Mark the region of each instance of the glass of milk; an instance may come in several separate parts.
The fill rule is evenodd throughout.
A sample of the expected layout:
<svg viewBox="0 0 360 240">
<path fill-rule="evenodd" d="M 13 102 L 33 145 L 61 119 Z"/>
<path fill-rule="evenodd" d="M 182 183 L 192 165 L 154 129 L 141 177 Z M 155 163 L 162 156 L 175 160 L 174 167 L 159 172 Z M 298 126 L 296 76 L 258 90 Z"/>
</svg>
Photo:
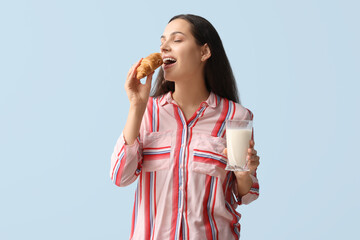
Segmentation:
<svg viewBox="0 0 360 240">
<path fill-rule="evenodd" d="M 250 141 L 252 137 L 252 133 L 253 121 L 251 120 L 226 120 L 226 134 L 227 152 L 228 162 L 225 170 L 234 171 L 250 171 L 247 167 L 247 155 Z"/>
</svg>

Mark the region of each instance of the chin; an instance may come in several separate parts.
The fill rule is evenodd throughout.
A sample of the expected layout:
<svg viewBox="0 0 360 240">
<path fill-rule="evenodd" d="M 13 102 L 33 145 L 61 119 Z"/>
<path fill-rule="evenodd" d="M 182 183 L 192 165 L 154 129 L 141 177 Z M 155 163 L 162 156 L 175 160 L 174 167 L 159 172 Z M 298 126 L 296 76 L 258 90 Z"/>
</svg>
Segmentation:
<svg viewBox="0 0 360 240">
<path fill-rule="evenodd" d="M 171 74 L 168 74 L 164 73 L 164 78 L 166 81 L 175 82 L 175 80 L 174 76 L 171 76 Z"/>
</svg>

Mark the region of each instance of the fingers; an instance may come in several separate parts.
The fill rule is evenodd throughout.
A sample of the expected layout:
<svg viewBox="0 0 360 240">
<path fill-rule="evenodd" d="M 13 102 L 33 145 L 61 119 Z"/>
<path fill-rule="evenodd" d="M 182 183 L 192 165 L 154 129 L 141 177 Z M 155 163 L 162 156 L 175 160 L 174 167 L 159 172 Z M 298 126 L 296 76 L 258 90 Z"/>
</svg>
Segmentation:
<svg viewBox="0 0 360 240">
<path fill-rule="evenodd" d="M 255 155 L 257 154 L 257 151 L 253 148 L 249 148 L 248 150 L 248 154 Z"/>
<path fill-rule="evenodd" d="M 146 82 L 145 85 L 149 88 L 151 88 L 152 77 L 153 77 L 154 72 L 151 73 L 151 74 L 147 76 Z"/>
<path fill-rule="evenodd" d="M 143 58 L 142 57 L 139 61 L 134 64 L 133 65 L 130 69 L 128 73 L 127 78 L 131 77 L 132 78 L 136 77 L 136 70 L 140 65 Z"/>
<path fill-rule="evenodd" d="M 259 166 L 260 162 L 260 158 L 257 154 L 256 150 L 252 149 L 253 151 L 247 155 L 248 165 L 251 170 L 254 170 Z"/>
<path fill-rule="evenodd" d="M 223 153 L 227 158 L 227 149 L 226 147 L 223 151 Z"/>
<path fill-rule="evenodd" d="M 248 165 L 251 171 L 255 171 L 258 166 L 259 166 L 260 162 L 260 158 L 261 157 L 257 156 L 257 152 L 254 148 L 255 143 L 254 142 L 253 140 L 250 140 L 250 144 L 249 145 L 247 158 L 248 162 Z"/>
<path fill-rule="evenodd" d="M 248 155 L 247 157 L 248 161 L 255 162 L 259 162 L 260 157 L 256 155 Z"/>
</svg>

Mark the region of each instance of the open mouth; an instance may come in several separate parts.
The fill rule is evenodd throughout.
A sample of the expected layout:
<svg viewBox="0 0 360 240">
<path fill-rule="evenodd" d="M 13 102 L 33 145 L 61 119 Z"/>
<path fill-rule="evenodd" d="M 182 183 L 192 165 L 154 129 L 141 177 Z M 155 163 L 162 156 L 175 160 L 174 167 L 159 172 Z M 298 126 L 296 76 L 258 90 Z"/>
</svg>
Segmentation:
<svg viewBox="0 0 360 240">
<path fill-rule="evenodd" d="M 165 66 L 169 66 L 175 63 L 176 63 L 176 59 L 172 58 L 164 58 L 163 61 Z"/>
</svg>

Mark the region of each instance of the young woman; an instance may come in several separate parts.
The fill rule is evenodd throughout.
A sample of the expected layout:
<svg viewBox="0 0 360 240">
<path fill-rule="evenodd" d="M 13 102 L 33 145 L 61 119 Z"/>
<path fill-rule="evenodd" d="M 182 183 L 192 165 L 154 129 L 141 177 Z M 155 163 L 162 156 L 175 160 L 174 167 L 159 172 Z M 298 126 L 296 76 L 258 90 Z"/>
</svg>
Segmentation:
<svg viewBox="0 0 360 240">
<path fill-rule="evenodd" d="M 256 170 L 259 164 L 259 159 L 252 139 L 248 153 L 249 172 L 233 172 L 225 170 L 226 160 L 225 121 L 229 119 L 252 119 L 252 113 L 239 104 L 235 80 L 220 38 L 212 25 L 202 17 L 191 15 L 179 15 L 172 18 L 166 27 L 162 36 L 160 49 L 164 62 L 157 78 L 152 97 L 150 97 L 152 74 L 147 77 L 145 85 L 136 79 L 136 70 L 141 61 L 137 62 L 129 71 L 125 85 L 130 104 L 128 118 L 122 133 L 115 146 L 111 159 L 110 177 L 117 186 L 126 186 L 138 179 L 133 210 L 132 225 L 130 239 L 240 239 L 240 214 L 235 210 L 238 204 L 248 204 L 258 197 L 258 182 L 256 176 Z"/>
</svg>

